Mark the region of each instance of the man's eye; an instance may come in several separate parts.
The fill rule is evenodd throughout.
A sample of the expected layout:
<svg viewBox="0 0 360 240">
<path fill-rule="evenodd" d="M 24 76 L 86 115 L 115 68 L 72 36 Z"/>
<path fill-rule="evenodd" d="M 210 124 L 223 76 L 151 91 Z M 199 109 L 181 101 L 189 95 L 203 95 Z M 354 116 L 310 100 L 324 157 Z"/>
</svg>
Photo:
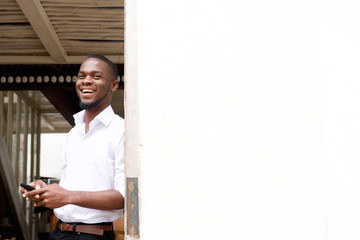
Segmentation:
<svg viewBox="0 0 360 240">
<path fill-rule="evenodd" d="M 84 75 L 78 75 L 78 78 L 82 79 L 83 77 L 84 79 Z"/>
<path fill-rule="evenodd" d="M 101 75 L 95 75 L 94 78 L 99 79 L 97 78 L 101 78 Z"/>
</svg>

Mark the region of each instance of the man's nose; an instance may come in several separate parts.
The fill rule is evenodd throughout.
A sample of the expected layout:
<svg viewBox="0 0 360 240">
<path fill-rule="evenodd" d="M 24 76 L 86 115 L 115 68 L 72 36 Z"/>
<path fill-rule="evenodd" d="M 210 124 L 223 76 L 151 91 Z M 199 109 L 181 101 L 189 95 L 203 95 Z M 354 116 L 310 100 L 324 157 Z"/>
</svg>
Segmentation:
<svg viewBox="0 0 360 240">
<path fill-rule="evenodd" d="M 83 80 L 83 84 L 88 84 L 92 82 L 92 77 L 89 75 L 87 75 Z"/>
</svg>

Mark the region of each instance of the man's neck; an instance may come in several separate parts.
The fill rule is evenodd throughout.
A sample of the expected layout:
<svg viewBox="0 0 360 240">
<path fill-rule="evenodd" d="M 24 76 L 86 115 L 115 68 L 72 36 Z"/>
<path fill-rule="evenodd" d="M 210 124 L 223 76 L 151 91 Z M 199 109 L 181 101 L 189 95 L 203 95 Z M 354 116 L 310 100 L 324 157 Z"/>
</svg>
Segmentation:
<svg viewBox="0 0 360 240">
<path fill-rule="evenodd" d="M 85 120 L 85 133 L 88 133 L 89 129 L 90 122 L 99 114 L 105 109 L 109 106 L 107 106 L 99 109 L 93 109 L 95 108 L 89 109 L 85 109 L 84 122 Z"/>
</svg>

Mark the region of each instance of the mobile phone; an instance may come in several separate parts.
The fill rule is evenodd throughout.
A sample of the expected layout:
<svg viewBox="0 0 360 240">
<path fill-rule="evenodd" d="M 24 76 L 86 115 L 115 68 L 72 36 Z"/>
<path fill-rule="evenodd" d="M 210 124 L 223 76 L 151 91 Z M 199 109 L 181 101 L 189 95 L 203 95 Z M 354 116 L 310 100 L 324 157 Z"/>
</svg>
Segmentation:
<svg viewBox="0 0 360 240">
<path fill-rule="evenodd" d="M 30 185 L 23 183 L 22 183 L 19 185 L 28 191 L 31 191 L 36 189 Z"/>
</svg>

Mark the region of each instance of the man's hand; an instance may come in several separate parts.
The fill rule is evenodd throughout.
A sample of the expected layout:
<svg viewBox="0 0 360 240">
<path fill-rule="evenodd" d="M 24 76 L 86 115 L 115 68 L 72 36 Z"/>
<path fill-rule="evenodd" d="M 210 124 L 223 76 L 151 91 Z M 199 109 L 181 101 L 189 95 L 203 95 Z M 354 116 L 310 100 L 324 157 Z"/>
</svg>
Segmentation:
<svg viewBox="0 0 360 240">
<path fill-rule="evenodd" d="M 22 193 L 23 197 L 26 197 L 26 200 L 31 201 L 35 201 L 39 200 L 40 196 L 38 195 L 31 195 L 29 198 L 26 194 L 27 192 L 31 192 L 25 189 L 26 188 L 21 188 L 20 191 Z M 36 189 L 39 189 L 46 186 L 46 183 L 40 180 L 36 180 L 36 181 L 30 183 L 28 184 L 32 186 Z"/>
<path fill-rule="evenodd" d="M 122 209 L 124 206 L 124 198 L 118 190 L 113 189 L 109 190 L 95 191 L 70 191 L 65 189 L 57 184 L 51 184 L 47 185 L 41 181 L 36 181 L 35 183 L 31 183 L 31 185 L 36 187 L 36 190 L 28 191 L 21 189 L 21 191 L 28 201 L 33 201 L 36 207 L 42 206 L 53 209 L 54 208 L 58 208 L 64 206 L 68 204 L 72 204 L 93 209 L 106 210 Z"/>
<path fill-rule="evenodd" d="M 37 207 L 43 206 L 52 209 L 61 207 L 69 203 L 68 201 L 67 201 L 69 197 L 71 192 L 63 188 L 57 184 L 49 184 L 32 191 L 28 191 L 24 194 L 29 200 L 34 201 L 34 205 Z"/>
</svg>

